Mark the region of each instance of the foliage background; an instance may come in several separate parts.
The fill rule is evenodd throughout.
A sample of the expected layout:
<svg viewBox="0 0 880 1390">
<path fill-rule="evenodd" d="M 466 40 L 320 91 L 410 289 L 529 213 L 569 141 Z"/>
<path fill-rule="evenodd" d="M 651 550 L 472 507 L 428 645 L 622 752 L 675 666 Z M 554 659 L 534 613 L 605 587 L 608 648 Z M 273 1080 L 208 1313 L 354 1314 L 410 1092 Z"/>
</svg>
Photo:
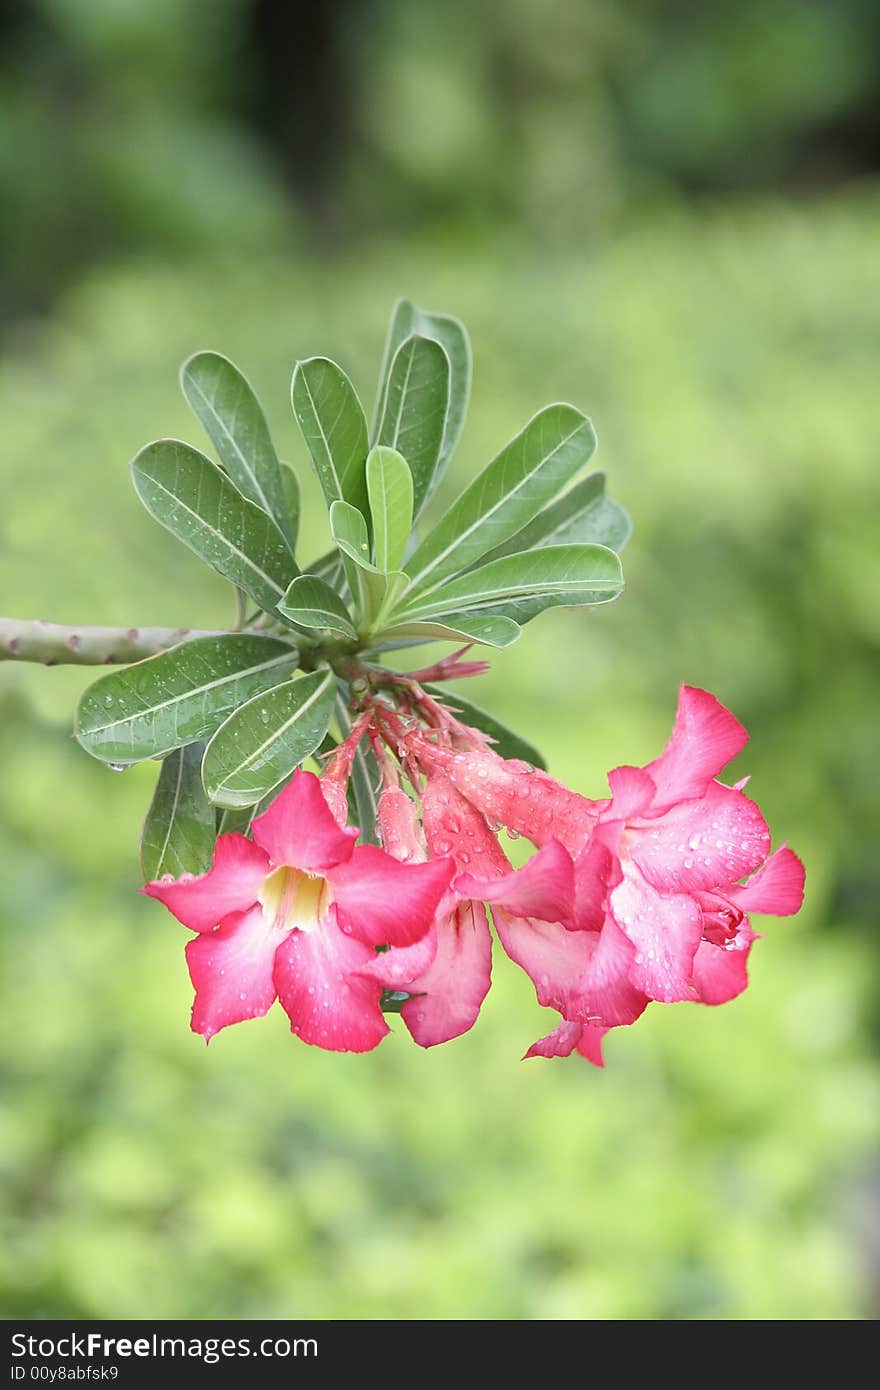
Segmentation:
<svg viewBox="0 0 880 1390">
<path fill-rule="evenodd" d="M 116 778 L 70 743 L 71 708 L 88 672 L 0 667 L 2 1030 L 3 1302 L 7 1317 L 855 1319 L 876 1315 L 879 1295 L 876 680 L 880 583 L 876 550 L 877 227 L 876 8 L 867 0 L 636 4 L 337 0 L 305 20 L 294 6 L 239 0 L 43 0 L 0 9 L 0 419 L 0 607 L 10 614 L 115 623 L 225 623 L 231 596 L 138 508 L 124 465 L 145 440 L 167 432 L 202 442 L 176 388 L 176 364 L 198 346 L 225 350 L 257 385 L 283 456 L 306 468 L 286 398 L 293 359 L 320 351 L 340 359 L 370 400 L 390 301 L 398 292 L 466 319 L 477 354 L 472 411 L 446 496 L 548 399 L 570 399 L 593 414 L 613 490 L 636 517 L 623 601 L 596 614 L 548 612 L 471 693 L 540 743 L 565 781 L 599 796 L 608 766 L 651 758 L 667 736 L 680 679 L 707 686 L 733 707 L 754 734 L 737 770 L 808 865 L 808 905 L 796 921 L 768 921 L 747 996 L 721 1010 L 660 1006 L 607 1044 L 608 1068 L 516 1060 L 546 1024 L 525 979 L 502 958 L 476 1031 L 425 1054 L 401 1030 L 367 1058 L 328 1056 L 290 1041 L 281 1013 L 203 1044 L 189 1033 L 182 931 L 137 894 L 136 836 L 154 772 L 148 765 Z M 305 536 L 314 554 L 328 542 L 315 487 L 308 485 Z"/>
</svg>

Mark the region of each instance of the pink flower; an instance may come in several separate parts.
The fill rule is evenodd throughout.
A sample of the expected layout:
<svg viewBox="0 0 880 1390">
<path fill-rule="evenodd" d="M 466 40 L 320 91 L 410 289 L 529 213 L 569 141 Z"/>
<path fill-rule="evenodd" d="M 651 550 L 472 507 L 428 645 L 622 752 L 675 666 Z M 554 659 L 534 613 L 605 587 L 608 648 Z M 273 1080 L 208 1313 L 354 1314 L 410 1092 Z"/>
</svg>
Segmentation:
<svg viewBox="0 0 880 1390">
<path fill-rule="evenodd" d="M 786 847 L 769 856 L 770 835 L 759 809 L 741 790 L 716 781 L 717 775 L 748 739 L 745 729 L 706 691 L 683 686 L 672 738 L 661 756 L 643 769 L 622 766 L 609 775 L 612 798 L 602 802 L 587 801 L 548 776 L 484 750 L 460 752 L 422 743 L 417 756 L 432 769 L 444 769 L 474 808 L 541 846 L 535 860 L 556 846 L 555 880 L 537 879 L 548 896 L 511 912 L 516 875 L 462 876 L 454 889 L 492 904 L 496 930 L 508 954 L 531 976 L 540 1003 L 558 1010 L 565 1022 L 534 1046 L 526 1055 L 568 1055 L 573 1049 L 601 1064 L 601 1039 L 608 1028 L 634 1022 L 650 1001 L 696 1000 L 714 1004 L 733 998 L 747 986 L 746 963 L 753 936 L 746 913 L 750 910 L 784 915 L 796 912 L 802 903 L 804 868 Z M 561 858 L 567 852 L 570 860 L 568 901 Z"/>
<path fill-rule="evenodd" d="M 253 821 L 253 841 L 235 833 L 218 837 L 212 869 L 202 876 L 148 883 L 142 891 L 156 898 L 197 935 L 187 946 L 186 957 L 196 993 L 191 1027 L 209 1040 L 221 1027 L 266 1013 L 277 996 L 289 1017 L 292 1031 L 305 1041 L 335 1051 L 368 1051 L 389 1031 L 380 1007 L 382 984 L 360 972 L 386 946 L 410 948 L 425 937 L 455 869 L 450 859 L 436 859 L 424 864 L 403 864 L 375 846 L 355 846 L 358 830 L 339 826 L 331 813 L 318 778 L 300 769 L 263 815 Z"/>
<path fill-rule="evenodd" d="M 416 1042 L 425 1048 L 453 1039 L 472 1028 L 491 983 L 491 939 L 484 905 L 448 890 L 427 935 L 416 945 L 388 950 L 363 968 L 363 973 L 388 989 L 412 996 L 400 1008 L 401 1017 Z M 460 867 L 463 858 L 484 856 L 494 864 L 498 855 L 509 870 L 509 864 L 484 819 L 444 778 L 429 782 L 422 796 L 424 833 L 419 825 L 414 803 L 400 788 L 386 788 L 380 800 L 379 821 L 384 846 L 404 858 L 425 857 L 429 849 Z"/>
<path fill-rule="evenodd" d="M 541 910 L 557 917 L 571 899 L 573 886 L 571 858 L 557 843 L 539 851 L 525 868 L 515 873 L 485 818 L 442 773 L 430 774 L 421 796 L 424 830 L 418 851 L 412 846 L 420 840 L 414 802 L 397 788 L 386 789 L 380 802 L 379 819 L 384 844 L 395 853 L 395 846 L 405 846 L 407 854 L 450 856 L 458 869 L 479 871 L 486 879 L 459 878 L 448 893 L 427 936 L 413 947 L 389 950 L 363 969 L 387 988 L 413 996 L 401 1007 L 401 1015 L 415 1041 L 426 1048 L 459 1036 L 473 1026 L 491 983 L 491 937 L 483 900 L 492 901 L 497 922 L 498 902 L 513 916 Z M 480 895 L 470 892 L 469 882 L 480 883 Z"/>
</svg>

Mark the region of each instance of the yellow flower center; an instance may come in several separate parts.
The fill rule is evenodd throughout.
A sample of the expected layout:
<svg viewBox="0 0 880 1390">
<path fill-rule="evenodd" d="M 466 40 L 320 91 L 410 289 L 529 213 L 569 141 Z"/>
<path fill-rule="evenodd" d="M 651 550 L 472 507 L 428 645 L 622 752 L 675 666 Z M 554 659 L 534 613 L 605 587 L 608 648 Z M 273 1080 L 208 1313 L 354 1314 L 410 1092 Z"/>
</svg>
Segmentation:
<svg viewBox="0 0 880 1390">
<path fill-rule="evenodd" d="M 311 874 L 291 866 L 281 866 L 266 877 L 259 895 L 266 919 L 279 930 L 289 931 L 294 928 L 303 931 L 313 930 L 319 924 L 333 900 L 330 885 L 324 877 Z"/>
</svg>

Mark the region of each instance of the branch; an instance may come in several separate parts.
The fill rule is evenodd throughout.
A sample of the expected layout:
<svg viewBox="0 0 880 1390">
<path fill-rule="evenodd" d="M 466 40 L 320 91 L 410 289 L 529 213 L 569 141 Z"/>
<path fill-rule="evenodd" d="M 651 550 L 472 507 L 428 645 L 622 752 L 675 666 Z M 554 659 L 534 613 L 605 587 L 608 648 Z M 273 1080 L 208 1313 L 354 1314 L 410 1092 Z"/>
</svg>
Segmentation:
<svg viewBox="0 0 880 1390">
<path fill-rule="evenodd" d="M 122 628 L 55 624 L 37 620 L 27 621 L 0 617 L 0 660 L 37 662 L 49 666 L 60 664 L 98 665 L 109 664 L 128 664 L 156 654 L 184 640 L 196 637 L 222 635 L 219 630 L 205 631 L 185 628 L 145 627 Z"/>
</svg>

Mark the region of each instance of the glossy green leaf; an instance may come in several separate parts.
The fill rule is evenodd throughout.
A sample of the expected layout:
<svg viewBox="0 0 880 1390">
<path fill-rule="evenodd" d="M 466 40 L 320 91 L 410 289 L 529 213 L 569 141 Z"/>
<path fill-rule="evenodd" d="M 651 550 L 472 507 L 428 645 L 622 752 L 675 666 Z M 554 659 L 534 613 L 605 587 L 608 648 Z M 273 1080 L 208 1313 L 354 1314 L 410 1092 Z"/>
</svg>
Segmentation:
<svg viewBox="0 0 880 1390">
<path fill-rule="evenodd" d="M 293 551 L 296 535 L 296 518 L 291 512 L 283 475 L 264 413 L 250 383 L 228 358 L 216 352 L 204 351 L 192 355 L 181 367 L 181 384 L 185 397 L 205 428 L 226 470 L 241 493 L 273 517 Z"/>
<path fill-rule="evenodd" d="M 377 635 L 378 647 L 395 644 L 401 639 L 415 638 L 422 641 L 443 640 L 475 643 L 500 648 L 510 646 L 520 636 L 520 629 L 516 622 L 502 616 L 468 612 L 443 614 L 427 619 L 415 619 L 397 622 Z"/>
<path fill-rule="evenodd" d="M 326 734 L 333 708 L 337 682 L 331 670 L 319 670 L 296 678 L 252 699 L 238 708 L 217 731 L 208 744 L 202 766 L 203 783 L 210 799 L 220 806 L 241 807 L 254 804 L 280 783 L 293 769 L 314 752 Z"/>
<path fill-rule="evenodd" d="M 212 811 L 217 817 L 217 834 L 234 833 L 249 835 L 253 821 L 263 813 L 287 784 L 293 774 L 293 771 L 255 804 L 243 807 L 218 807 L 210 803 Z"/>
<path fill-rule="evenodd" d="M 217 821 L 217 835 L 231 833 L 248 834 L 252 821 L 256 817 L 258 806 L 230 808 L 219 808 L 208 802 Z M 200 782 L 201 784 L 201 770 L 199 770 Z"/>
<path fill-rule="evenodd" d="M 434 478 L 434 486 L 439 481 L 452 454 L 462 431 L 470 393 L 472 369 L 472 357 L 469 339 L 463 324 L 452 316 L 431 313 L 422 309 L 406 298 L 400 298 L 394 306 L 387 336 L 374 423 L 382 416 L 391 364 L 398 349 L 405 339 L 413 334 L 437 340 L 444 349 L 450 364 L 450 382 L 449 401 L 442 444 Z"/>
<path fill-rule="evenodd" d="M 285 510 L 282 528 L 294 554 L 298 537 L 301 508 L 301 491 L 298 477 L 293 467 L 289 464 L 282 462 L 280 466 Z"/>
<path fill-rule="evenodd" d="M 632 524 L 627 512 L 605 492 L 605 474 L 597 470 L 578 482 L 567 492 L 537 514 L 529 523 L 506 542 L 484 557 L 483 562 L 545 546 L 575 543 L 580 544 L 601 544 L 619 552 L 631 535 Z"/>
<path fill-rule="evenodd" d="M 481 473 L 449 509 L 405 565 L 415 591 L 428 593 L 451 575 L 459 573 L 520 531 L 566 484 L 592 456 L 597 442 L 591 422 L 571 405 L 557 404 L 542 409 Z"/>
<path fill-rule="evenodd" d="M 375 564 L 384 572 L 400 570 L 413 520 L 413 481 L 407 461 L 395 450 L 381 445 L 371 450 L 367 460 L 366 476 L 373 531 Z"/>
<path fill-rule="evenodd" d="M 249 634 L 232 634 L 194 639 L 134 665 L 104 675 L 82 694 L 76 713 L 75 734 L 82 747 L 102 761 L 127 764 L 163 754 L 213 733 L 236 707 L 255 694 L 286 680 L 297 667 L 298 653 L 288 642 Z"/>
<path fill-rule="evenodd" d="M 326 358 L 316 357 L 297 363 L 293 376 L 291 391 L 293 409 L 308 448 L 328 506 L 338 500 L 349 502 L 363 512 L 367 510 L 365 465 L 368 449 L 368 434 L 363 409 L 351 381 L 338 365 Z"/>
<path fill-rule="evenodd" d="M 395 354 L 391 365 L 382 413 L 378 421 L 375 443 L 397 450 L 406 460 L 412 474 L 413 490 L 413 515 L 417 517 L 429 494 L 439 462 L 445 433 L 450 389 L 450 364 L 443 347 L 434 339 L 412 336 L 402 343 Z"/>
<path fill-rule="evenodd" d="M 350 615 L 338 594 L 324 581 L 313 575 L 302 575 L 293 581 L 284 599 L 279 605 L 279 613 L 301 627 L 327 630 L 351 639 L 356 639 L 357 634 Z"/>
<path fill-rule="evenodd" d="M 215 843 L 215 809 L 208 801 L 201 783 L 200 766 L 205 744 L 196 742 L 174 751 L 164 759 L 153 797 L 144 822 L 141 839 L 141 863 L 145 879 L 149 881 L 167 874 L 177 877 L 184 873 L 202 874 L 210 867 Z"/>
<path fill-rule="evenodd" d="M 356 606 L 362 626 L 369 627 L 380 621 L 383 612 L 389 610 L 406 588 L 408 579 L 401 571 L 383 572 L 369 560 L 370 547 L 366 523 L 361 513 L 351 505 L 343 502 L 334 502 L 330 510 L 331 529 L 342 557 L 349 589 L 357 598 Z"/>
<path fill-rule="evenodd" d="M 349 791 L 350 816 L 361 832 L 360 838 L 363 842 L 377 844 L 379 839 L 376 826 L 378 811 L 378 800 L 381 774 L 375 755 L 366 741 L 362 740 L 357 749 L 353 760 Z M 347 705 L 349 687 L 341 682 L 336 703 L 337 718 L 343 738 L 351 732 L 352 725 Z"/>
<path fill-rule="evenodd" d="M 227 579 L 250 595 L 259 606 L 271 612 L 298 572 L 287 542 L 273 520 L 254 504 L 245 499 L 229 478 L 203 454 L 179 441 L 168 439 L 150 443 L 136 455 L 131 466 L 135 488 L 145 507 L 156 520 Z"/>
<path fill-rule="evenodd" d="M 579 603 L 602 603 L 616 598 L 624 585 L 619 557 L 607 547 L 591 545 L 546 546 L 520 554 L 508 555 L 480 566 L 401 607 L 395 615 L 396 620 L 409 621 L 455 610 L 466 610 L 493 605 L 505 600 L 548 595 L 566 595 L 568 601 Z"/>
<path fill-rule="evenodd" d="M 459 691 L 440 684 L 426 684 L 424 688 L 435 698 L 439 700 L 467 725 L 477 729 L 492 738 L 494 751 L 506 759 L 518 759 L 546 770 L 546 763 L 537 748 L 482 708 L 461 695 Z"/>
</svg>

